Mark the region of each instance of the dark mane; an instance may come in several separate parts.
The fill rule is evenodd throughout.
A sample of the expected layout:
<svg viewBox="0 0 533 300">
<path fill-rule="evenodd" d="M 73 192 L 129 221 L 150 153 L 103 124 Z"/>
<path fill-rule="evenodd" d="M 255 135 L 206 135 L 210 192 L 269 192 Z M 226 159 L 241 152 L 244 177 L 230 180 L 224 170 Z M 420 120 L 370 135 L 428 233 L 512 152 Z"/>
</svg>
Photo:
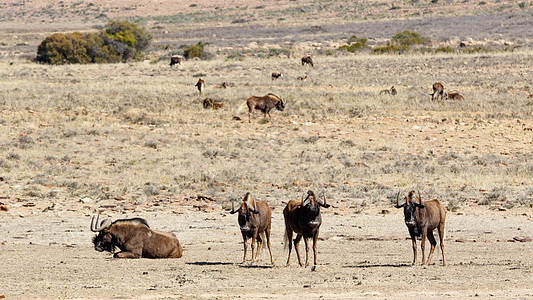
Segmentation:
<svg viewBox="0 0 533 300">
<path fill-rule="evenodd" d="M 136 217 L 138 218 L 124 219 L 120 219 L 116 220 L 111 224 L 114 224 L 118 222 L 129 222 L 136 221 L 140 223 L 145 225 L 150 228 L 150 227 L 145 219 Z"/>
</svg>

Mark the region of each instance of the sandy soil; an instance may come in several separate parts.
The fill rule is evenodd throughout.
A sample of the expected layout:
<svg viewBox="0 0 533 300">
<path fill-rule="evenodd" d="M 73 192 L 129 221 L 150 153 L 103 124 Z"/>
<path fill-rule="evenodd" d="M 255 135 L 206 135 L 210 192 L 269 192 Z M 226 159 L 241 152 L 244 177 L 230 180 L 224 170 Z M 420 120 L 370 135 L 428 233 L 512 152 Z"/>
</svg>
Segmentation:
<svg viewBox="0 0 533 300">
<path fill-rule="evenodd" d="M 2 234 L 0 249 L 1 270 L 0 293 L 11 299 L 47 298 L 74 299 L 90 298 L 121 299 L 181 298 L 328 298 L 444 298 L 451 299 L 468 297 L 523 298 L 533 297 L 532 255 L 532 243 L 508 241 L 532 233 L 531 211 L 517 212 L 488 212 L 480 215 L 479 209 L 448 214 L 445 245 L 448 266 L 441 267 L 441 254 L 436 252 L 432 266 L 410 266 L 412 255 L 401 213 L 388 207 L 390 214 L 382 214 L 379 208 L 368 209 L 361 213 L 340 213 L 333 208 L 324 211 L 318 258 L 319 266 L 314 273 L 308 268 L 297 267 L 295 255 L 291 267 L 285 267 L 286 253 L 282 244 L 283 220 L 280 207 L 274 207 L 272 237 L 275 266 L 269 265 L 268 252 L 262 251 L 258 267 L 244 267 L 239 264 L 242 258 L 242 242 L 235 216 L 221 210 L 200 212 L 191 207 L 177 213 L 155 212 L 134 214 L 146 218 L 153 228 L 176 232 L 184 247 L 184 255 L 181 259 L 163 260 L 138 259 L 134 260 L 111 259 L 111 254 L 95 252 L 91 246 L 90 215 L 71 211 L 51 211 L 26 215 L 16 210 L 2 213 L 0 221 Z"/>
</svg>

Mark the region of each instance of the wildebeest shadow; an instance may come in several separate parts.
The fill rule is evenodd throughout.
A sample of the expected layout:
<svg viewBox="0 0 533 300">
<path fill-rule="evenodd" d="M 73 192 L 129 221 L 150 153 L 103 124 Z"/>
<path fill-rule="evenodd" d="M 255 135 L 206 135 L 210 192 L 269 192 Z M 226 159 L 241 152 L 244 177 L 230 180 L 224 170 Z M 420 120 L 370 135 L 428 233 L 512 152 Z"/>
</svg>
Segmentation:
<svg viewBox="0 0 533 300">
<path fill-rule="evenodd" d="M 222 265 L 231 265 L 234 263 L 224 262 L 186 262 L 186 264 L 190 265 L 205 266 Z"/>
<path fill-rule="evenodd" d="M 371 268 L 390 267 L 397 267 L 395 268 L 404 267 L 410 267 L 413 265 L 409 264 L 403 263 L 401 264 L 366 264 L 356 265 L 344 266 L 344 268 Z"/>
<path fill-rule="evenodd" d="M 250 268 L 267 269 L 272 269 L 273 267 L 274 266 L 254 265 L 245 265 L 239 264 L 239 267 L 244 268 Z"/>
</svg>

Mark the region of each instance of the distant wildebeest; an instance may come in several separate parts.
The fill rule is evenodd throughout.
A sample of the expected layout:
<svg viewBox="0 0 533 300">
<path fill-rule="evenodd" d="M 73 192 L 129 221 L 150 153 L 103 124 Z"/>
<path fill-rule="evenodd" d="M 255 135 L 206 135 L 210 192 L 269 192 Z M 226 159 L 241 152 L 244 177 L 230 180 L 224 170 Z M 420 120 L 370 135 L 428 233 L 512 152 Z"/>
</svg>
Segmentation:
<svg viewBox="0 0 533 300">
<path fill-rule="evenodd" d="M 307 77 L 307 75 L 303 76 L 301 76 L 297 77 L 297 80 L 306 81 Z"/>
<path fill-rule="evenodd" d="M 227 88 L 227 84 L 228 83 L 224 82 L 220 85 L 220 88 L 222 88 L 226 89 Z"/>
<path fill-rule="evenodd" d="M 182 255 L 182 248 L 177 237 L 174 233 L 151 230 L 145 219 L 140 218 L 124 219 L 120 219 L 113 222 L 107 218 L 98 224 L 99 216 L 93 216 L 91 223 L 91 231 L 99 233 L 93 239 L 93 243 L 96 250 L 100 252 L 105 251 L 114 252 L 116 247 L 122 251 L 113 254 L 115 258 L 180 258 Z"/>
<path fill-rule="evenodd" d="M 196 86 L 198 90 L 200 95 L 202 95 L 202 92 L 205 88 L 205 83 L 203 79 L 199 78 L 198 82 L 194 85 Z"/>
<path fill-rule="evenodd" d="M 259 110 L 263 112 L 265 117 L 268 115 L 270 121 L 271 121 L 271 117 L 269 113 L 272 108 L 274 107 L 280 111 L 284 110 L 285 106 L 281 98 L 271 93 L 270 93 L 262 97 L 254 96 L 250 96 L 246 101 L 249 111 L 249 122 L 251 122 L 251 115 L 254 109 Z"/>
<path fill-rule="evenodd" d="M 282 79 L 283 75 L 283 74 L 279 72 L 272 72 L 271 77 L 272 75 L 272 80 L 277 79 L 281 77 Z"/>
<path fill-rule="evenodd" d="M 265 200 L 257 200 L 251 198 L 250 193 L 246 193 L 238 209 L 235 209 L 234 200 L 232 202 L 232 209 L 231 214 L 238 213 L 238 221 L 243 239 L 244 243 L 244 255 L 242 264 L 246 264 L 247 246 L 247 242 L 251 237 L 252 241 L 251 243 L 252 257 L 251 263 L 253 266 L 257 262 L 262 243 L 266 242 L 270 255 L 271 263 L 274 264 L 271 249 L 270 235 L 271 229 L 271 210 L 268 204 Z M 257 240 L 257 251 L 255 251 L 255 244 Z"/>
<path fill-rule="evenodd" d="M 310 55 L 303 57 L 301 59 L 302 66 L 306 64 L 310 64 L 313 68 L 314 66 L 313 61 Z"/>
<path fill-rule="evenodd" d="M 444 87 L 441 83 L 437 82 L 438 83 L 434 83 L 432 88 L 433 88 L 432 100 L 436 100 L 439 96 L 440 97 L 442 101 L 444 98 Z"/>
<path fill-rule="evenodd" d="M 210 108 L 215 109 L 219 109 L 223 107 L 224 107 L 224 103 L 214 101 L 210 98 L 205 98 L 202 103 L 203 103 L 203 107 L 207 109 Z"/>
<path fill-rule="evenodd" d="M 457 92 L 450 92 L 452 93 L 448 93 L 446 98 L 448 99 L 455 100 L 464 100 L 464 96 Z"/>
<path fill-rule="evenodd" d="M 442 204 L 437 200 L 429 200 L 424 202 L 423 203 L 419 192 L 417 197 L 414 191 L 409 191 L 405 204 L 399 205 L 399 191 L 397 195 L 397 199 L 396 208 L 403 208 L 404 212 L 404 219 L 405 223 L 408 228 L 411 237 L 414 256 L 412 265 L 416 265 L 417 256 L 416 237 L 421 235 L 422 265 L 426 265 L 425 256 L 425 241 L 426 236 L 430 242 L 431 246 L 427 261 L 428 266 L 430 263 L 435 247 L 437 243 L 433 234 L 433 230 L 437 228 L 439 234 L 443 265 L 446 265 L 443 242 L 444 240 L 444 228 L 445 224 L 446 210 Z"/>
<path fill-rule="evenodd" d="M 170 65 L 169 63 L 170 67 L 171 67 L 176 64 L 181 65 L 182 59 L 182 57 L 178 56 L 172 56 L 171 58 Z"/>
<path fill-rule="evenodd" d="M 397 93 L 397 91 L 393 85 L 390 89 L 384 89 L 379 92 L 379 95 L 387 94 L 396 95 Z"/>
<path fill-rule="evenodd" d="M 308 239 L 313 238 L 313 252 L 314 256 L 313 271 L 316 267 L 317 263 L 317 243 L 319 230 L 322 220 L 320 212 L 320 207 L 328 208 L 330 205 L 326 203 L 326 197 L 323 198 L 323 202 L 319 199 L 316 198 L 313 192 L 309 190 L 305 199 L 299 200 L 290 200 L 283 212 L 285 223 L 285 246 L 289 248 L 288 258 L 286 265 L 290 266 L 290 258 L 292 247 L 292 240 L 293 232 L 297 233 L 294 243 L 299 265 L 303 266 L 302 264 L 298 246 L 302 238 L 304 239 L 306 251 L 306 260 L 305 267 L 309 266 L 309 248 Z"/>
</svg>

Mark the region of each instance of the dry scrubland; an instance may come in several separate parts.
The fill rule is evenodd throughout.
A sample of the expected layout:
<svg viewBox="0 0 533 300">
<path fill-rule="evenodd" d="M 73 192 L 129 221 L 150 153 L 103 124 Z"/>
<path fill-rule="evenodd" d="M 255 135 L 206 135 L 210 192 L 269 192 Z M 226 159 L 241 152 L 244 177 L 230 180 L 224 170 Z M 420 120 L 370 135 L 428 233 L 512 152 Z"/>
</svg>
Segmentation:
<svg viewBox="0 0 533 300">
<path fill-rule="evenodd" d="M 299 2 L 256 1 L 229 2 L 165 1 L 113 1 L 64 1 L 58 7 L 44 1 L 0 3 L 0 100 L 0 203 L 7 211 L 0 211 L 0 294 L 10 298 L 108 298 L 129 299 L 162 298 L 398 298 L 533 298 L 531 237 L 533 233 L 533 142 L 532 55 L 529 31 L 533 21 L 528 1 L 448 1 L 434 5 L 423 1 Z M 49 66 L 32 63 L 38 43 L 51 32 L 100 29 L 106 17 L 133 17 L 151 29 L 155 39 L 145 62 L 121 64 Z M 144 216 L 153 228 L 176 232 L 184 247 L 184 258 L 175 260 L 112 260 L 109 253 L 96 253 L 90 244 L 89 217 L 98 212 L 114 218 Z M 440 267 L 440 251 L 435 254 L 432 266 L 410 268 L 411 248 L 401 211 L 392 208 L 397 191 L 420 190 L 424 198 L 439 198 L 448 209 L 445 249 L 449 266 Z M 325 194 L 333 208 L 324 209 L 317 271 L 284 265 L 282 208 L 289 199 L 299 198 L 309 189 Z M 257 268 L 240 267 L 242 244 L 235 217 L 227 214 L 232 199 L 240 199 L 247 190 L 273 207 L 273 249 L 276 266 L 270 266 L 264 252 Z M 354 34 L 368 38 L 371 46 L 382 44 L 404 28 L 432 38 L 434 48 L 447 44 L 455 49 L 461 40 L 486 47 L 481 53 L 374 56 L 366 52 L 355 55 L 336 53 L 333 48 Z M 249 95 L 262 95 L 271 92 L 286 100 L 286 111 L 272 111 L 272 124 L 257 112 L 249 125 L 244 102 Z M 211 42 L 212 61 L 191 60 L 178 67 L 168 68 L 168 55 L 198 41 Z M 440 80 L 448 92 L 459 91 L 466 101 L 430 102 L 431 84 Z M 201 103 L 206 96 L 226 104 L 222 110 L 204 110 Z M 316 68 L 300 66 L 299 56 L 312 53 Z M 206 92 L 200 98 L 194 86 L 200 76 L 207 82 Z M 380 90 L 395 85 L 397 96 L 378 96 Z M 271 72 L 280 71 L 286 77 L 272 82 Z M 505 47 L 512 52 L 490 52 Z M 226 81 L 228 89 L 217 88 Z M 307 81 L 295 80 L 307 74 Z"/>
</svg>

